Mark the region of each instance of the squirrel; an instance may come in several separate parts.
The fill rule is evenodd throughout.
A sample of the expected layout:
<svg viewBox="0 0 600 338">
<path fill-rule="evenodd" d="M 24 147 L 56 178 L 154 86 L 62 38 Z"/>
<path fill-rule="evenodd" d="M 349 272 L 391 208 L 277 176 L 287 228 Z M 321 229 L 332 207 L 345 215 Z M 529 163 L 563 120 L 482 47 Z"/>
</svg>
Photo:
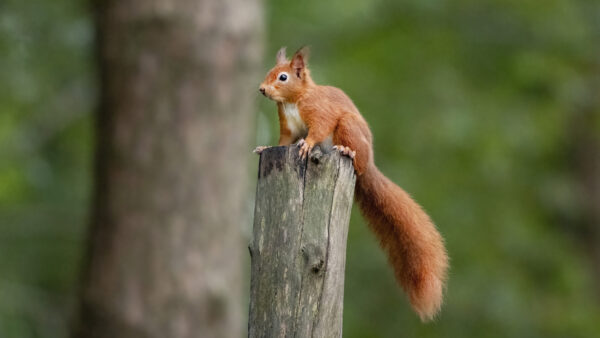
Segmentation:
<svg viewBox="0 0 600 338">
<path fill-rule="evenodd" d="M 397 280 L 406 293 L 414 310 L 424 322 L 432 320 L 441 308 L 448 266 L 448 259 L 443 239 L 428 215 L 403 189 L 396 185 L 379 171 L 374 162 L 371 132 L 367 123 L 350 98 L 341 90 L 335 87 L 318 85 L 313 82 L 307 67 L 308 49 L 304 46 L 294 54 L 290 62 L 286 57 L 286 50 L 283 46 L 276 55 L 276 64 L 267 74 L 259 89 L 260 93 L 277 103 L 280 129 L 279 146 L 286 146 L 298 142 L 300 156 L 304 159 L 315 145 L 335 144 L 332 148 L 353 159 L 357 180 L 355 191 L 355 196 L 362 213 L 387 255 Z M 260 153 L 268 147 L 263 146 L 255 148 L 255 153 Z"/>
</svg>

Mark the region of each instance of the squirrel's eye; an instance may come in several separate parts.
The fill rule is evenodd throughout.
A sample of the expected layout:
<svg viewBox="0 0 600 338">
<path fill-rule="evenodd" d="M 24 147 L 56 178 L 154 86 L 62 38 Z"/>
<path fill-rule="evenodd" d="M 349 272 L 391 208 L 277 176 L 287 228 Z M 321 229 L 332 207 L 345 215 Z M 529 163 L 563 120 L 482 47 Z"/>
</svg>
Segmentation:
<svg viewBox="0 0 600 338">
<path fill-rule="evenodd" d="M 279 80 L 282 81 L 286 81 L 288 77 L 286 74 L 280 74 L 279 76 Z"/>
</svg>

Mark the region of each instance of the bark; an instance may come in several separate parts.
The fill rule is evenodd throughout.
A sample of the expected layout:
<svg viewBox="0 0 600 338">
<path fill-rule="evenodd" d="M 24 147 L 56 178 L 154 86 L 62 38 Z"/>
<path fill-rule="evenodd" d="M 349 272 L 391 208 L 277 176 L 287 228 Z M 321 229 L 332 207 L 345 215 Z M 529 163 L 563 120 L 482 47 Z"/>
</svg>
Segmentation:
<svg viewBox="0 0 600 338">
<path fill-rule="evenodd" d="M 251 146 L 252 112 L 262 52 L 262 6 L 259 0 L 98 0 L 96 5 L 101 91 L 96 137 L 97 146 L 95 188 L 89 255 L 84 274 L 80 315 L 73 334 L 78 337 L 240 337 L 243 331 L 243 280 L 241 227 L 245 220 L 244 205 L 247 179 L 246 170 Z"/>
<path fill-rule="evenodd" d="M 352 162 L 349 158 L 340 156 L 337 152 L 324 154 L 318 149 L 314 151 L 308 161 L 299 160 L 297 146 L 269 148 L 261 154 L 256 200 L 253 241 L 249 247 L 251 255 L 251 279 L 249 329 L 249 337 L 341 337 L 346 243 L 350 214 L 353 198 L 355 179 Z"/>
</svg>

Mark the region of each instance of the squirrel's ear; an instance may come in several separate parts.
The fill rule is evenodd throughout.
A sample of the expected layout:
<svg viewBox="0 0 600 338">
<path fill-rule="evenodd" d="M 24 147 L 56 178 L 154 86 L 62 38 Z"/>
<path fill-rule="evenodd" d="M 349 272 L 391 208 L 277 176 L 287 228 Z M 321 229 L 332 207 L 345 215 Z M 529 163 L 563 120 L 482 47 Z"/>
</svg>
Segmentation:
<svg viewBox="0 0 600 338">
<path fill-rule="evenodd" d="M 301 74 L 305 67 L 308 59 L 308 54 L 309 50 L 307 46 L 303 46 L 305 47 L 300 48 L 294 55 L 291 62 L 291 66 L 294 70 L 297 76 L 297 77 L 301 78 Z"/>
<path fill-rule="evenodd" d="M 286 47 L 282 47 L 277 53 L 276 56 L 276 60 L 277 64 L 280 64 L 287 63 L 286 52 Z"/>
</svg>

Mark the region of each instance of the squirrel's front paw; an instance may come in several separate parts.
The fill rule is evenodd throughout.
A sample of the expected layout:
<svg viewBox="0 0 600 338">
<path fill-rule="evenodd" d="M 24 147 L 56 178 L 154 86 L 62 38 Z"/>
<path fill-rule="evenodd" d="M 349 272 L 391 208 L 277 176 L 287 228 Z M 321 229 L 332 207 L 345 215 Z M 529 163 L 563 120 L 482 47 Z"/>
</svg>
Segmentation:
<svg viewBox="0 0 600 338">
<path fill-rule="evenodd" d="M 256 147 L 253 151 L 253 153 L 257 154 L 261 154 L 264 150 L 270 148 L 270 146 L 260 146 Z"/>
<path fill-rule="evenodd" d="M 305 139 L 302 139 L 296 144 L 300 147 L 299 154 L 302 159 L 307 158 L 305 157 L 309 154 L 313 147 L 313 145 L 312 145 L 304 140 Z"/>
<path fill-rule="evenodd" d="M 338 151 L 340 153 L 353 159 L 355 158 L 356 152 L 352 150 L 348 147 L 346 147 L 342 145 L 335 145 L 334 144 L 333 149 Z"/>
</svg>

